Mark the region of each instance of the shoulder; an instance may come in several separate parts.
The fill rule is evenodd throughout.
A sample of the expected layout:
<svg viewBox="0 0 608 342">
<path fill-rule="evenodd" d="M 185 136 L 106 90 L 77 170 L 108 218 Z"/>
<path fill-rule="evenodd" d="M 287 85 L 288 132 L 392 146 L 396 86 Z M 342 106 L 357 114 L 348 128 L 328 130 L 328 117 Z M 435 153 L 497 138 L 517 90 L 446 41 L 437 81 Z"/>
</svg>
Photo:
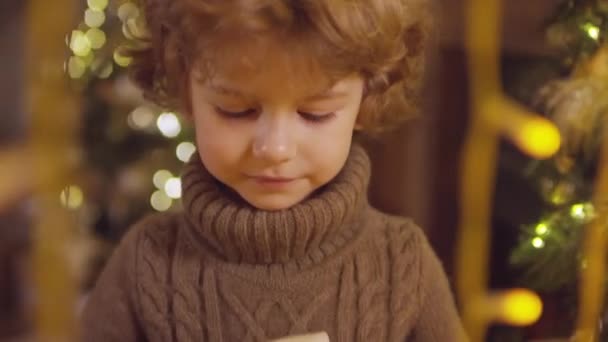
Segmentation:
<svg viewBox="0 0 608 342">
<path fill-rule="evenodd" d="M 175 213 L 155 213 L 144 217 L 131 226 L 121 240 L 114 253 L 113 259 L 120 259 L 127 271 L 137 282 L 142 276 L 146 276 L 151 274 L 159 276 L 162 272 L 158 272 L 168 268 L 173 247 L 175 243 L 180 216 Z"/>
<path fill-rule="evenodd" d="M 370 215 L 375 225 L 373 232 L 376 236 L 381 237 L 384 243 L 386 243 L 392 257 L 414 257 L 422 252 L 422 249 L 428 248 L 428 242 L 424 231 L 410 218 L 392 215 L 381 212 L 373 208 Z"/>
<path fill-rule="evenodd" d="M 175 238 L 179 223 L 182 218 L 178 213 L 154 213 L 146 216 L 137 221 L 127 232 L 121 241 L 121 245 L 129 245 L 130 247 L 139 248 L 144 245 L 156 248 L 166 248 L 171 242 Z"/>
</svg>

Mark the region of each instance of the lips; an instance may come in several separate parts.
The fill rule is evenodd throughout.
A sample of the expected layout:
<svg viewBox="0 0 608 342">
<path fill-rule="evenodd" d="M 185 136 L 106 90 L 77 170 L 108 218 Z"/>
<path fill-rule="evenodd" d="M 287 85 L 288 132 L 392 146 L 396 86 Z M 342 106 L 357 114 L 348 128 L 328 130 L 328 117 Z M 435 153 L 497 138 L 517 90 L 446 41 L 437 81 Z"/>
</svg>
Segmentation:
<svg viewBox="0 0 608 342">
<path fill-rule="evenodd" d="M 281 177 L 263 176 L 251 176 L 256 180 L 261 182 L 276 183 L 284 183 L 289 182 L 294 180 L 294 178 Z"/>
</svg>

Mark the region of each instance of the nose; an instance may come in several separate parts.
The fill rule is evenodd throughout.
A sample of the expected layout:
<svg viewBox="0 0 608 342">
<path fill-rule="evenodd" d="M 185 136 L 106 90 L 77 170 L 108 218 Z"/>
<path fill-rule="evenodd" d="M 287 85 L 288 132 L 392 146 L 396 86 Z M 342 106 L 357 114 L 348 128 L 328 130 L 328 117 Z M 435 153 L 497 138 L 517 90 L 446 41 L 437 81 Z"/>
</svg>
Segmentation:
<svg viewBox="0 0 608 342">
<path fill-rule="evenodd" d="M 287 117 L 266 114 L 262 114 L 258 119 L 255 138 L 253 144 L 253 153 L 256 158 L 263 159 L 270 163 L 281 163 L 289 160 L 296 156 L 296 148 L 294 140 L 293 132 L 291 132 L 290 123 Z"/>
</svg>

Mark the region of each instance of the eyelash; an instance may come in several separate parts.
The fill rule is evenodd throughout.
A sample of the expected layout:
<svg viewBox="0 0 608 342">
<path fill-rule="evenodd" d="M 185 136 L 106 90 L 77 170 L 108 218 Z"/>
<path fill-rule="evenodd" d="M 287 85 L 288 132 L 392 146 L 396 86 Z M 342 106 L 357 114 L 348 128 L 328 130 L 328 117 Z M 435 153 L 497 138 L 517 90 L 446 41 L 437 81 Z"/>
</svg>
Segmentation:
<svg viewBox="0 0 608 342">
<path fill-rule="evenodd" d="M 314 114 L 303 112 L 298 112 L 299 115 L 305 120 L 311 123 L 316 124 L 322 123 L 327 121 L 331 119 L 335 116 L 335 113 L 333 112 L 321 115 Z M 254 113 L 255 113 L 255 109 L 249 109 L 244 111 L 238 112 L 232 112 L 224 110 L 218 107 L 215 107 L 216 112 L 225 117 L 232 119 L 238 119 L 245 118 Z"/>
</svg>

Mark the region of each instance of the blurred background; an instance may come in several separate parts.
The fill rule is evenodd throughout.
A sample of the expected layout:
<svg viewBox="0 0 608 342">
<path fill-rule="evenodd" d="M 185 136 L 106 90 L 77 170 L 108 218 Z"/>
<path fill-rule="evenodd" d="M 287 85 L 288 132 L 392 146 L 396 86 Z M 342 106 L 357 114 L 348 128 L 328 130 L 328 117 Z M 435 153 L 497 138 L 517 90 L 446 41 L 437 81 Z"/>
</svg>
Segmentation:
<svg viewBox="0 0 608 342">
<path fill-rule="evenodd" d="M 125 0 L 63 0 L 59 1 L 1 0 L 0 5 L 0 195 L 0 341 L 45 340 L 32 338 L 42 305 L 51 313 L 72 306 L 77 311 L 116 243 L 134 221 L 149 212 L 180 209 L 180 168 L 195 150 L 192 133 L 178 115 L 145 102 L 127 78 L 126 68 L 130 61 L 120 51 L 131 43 L 131 34 L 142 28 L 138 7 Z M 494 289 L 524 287 L 536 291 L 544 302 L 544 312 L 537 324 L 524 328 L 492 325 L 487 341 L 567 341 L 574 333 L 577 303 L 577 271 L 586 264 L 580 249 L 582 227 L 593 218 L 595 208 L 590 202 L 597 161 L 600 128 L 608 106 L 608 53 L 603 43 L 608 32 L 608 0 L 508 0 L 503 3 L 502 72 L 504 88 L 514 99 L 553 120 L 563 133 L 564 147 L 555 157 L 544 161 L 531 160 L 507 143 L 501 144 L 493 214 L 489 285 Z M 459 160 L 468 122 L 469 103 L 464 28 L 465 0 L 442 0 L 440 6 L 438 45 L 432 55 L 422 115 L 381 139 L 367 142 L 374 163 L 370 199 L 375 206 L 386 212 L 410 216 L 425 229 L 452 281 L 459 276 L 453 271 L 459 207 Z M 601 339 L 608 341 L 608 310 L 596 326 Z M 57 303 L 40 303 L 40 293 L 60 289 Z M 64 255 L 68 265 L 58 265 L 45 256 Z M 68 318 L 56 325 L 69 328 Z"/>
</svg>

